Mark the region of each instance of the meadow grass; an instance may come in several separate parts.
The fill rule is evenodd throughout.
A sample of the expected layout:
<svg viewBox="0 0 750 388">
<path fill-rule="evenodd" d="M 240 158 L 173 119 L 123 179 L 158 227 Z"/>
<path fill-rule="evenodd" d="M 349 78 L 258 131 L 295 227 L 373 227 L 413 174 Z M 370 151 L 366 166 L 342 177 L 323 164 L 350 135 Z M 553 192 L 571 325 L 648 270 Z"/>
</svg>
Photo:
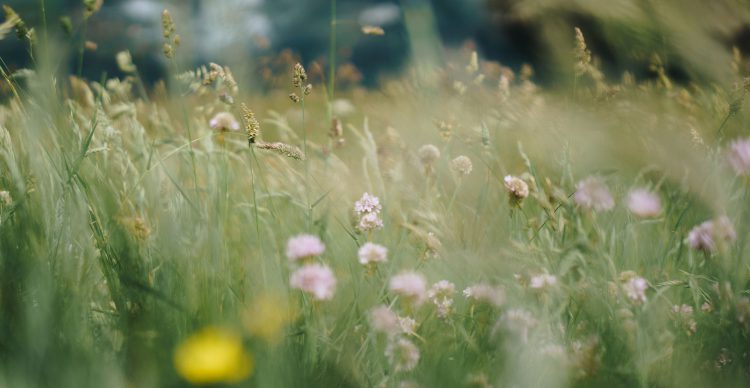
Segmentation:
<svg viewBox="0 0 750 388">
<path fill-rule="evenodd" d="M 748 182 L 750 146 L 743 141 L 746 83 L 738 70 L 733 86 L 673 83 L 655 60 L 653 79 L 608 81 L 592 60 L 581 31 L 571 29 L 571 87 L 544 88 L 535 84 L 529 67 L 513 71 L 463 51 L 454 64 L 408 74 L 372 90 L 337 88 L 335 100 L 325 93 L 326 80 L 301 77 L 299 67 L 288 66 L 282 76 L 288 87 L 262 94 L 247 91 L 219 64 L 172 76 L 147 93 L 129 56 L 117 56 L 124 76 L 93 81 L 57 74 L 55 54 L 38 43 L 34 72 L 2 73 L 10 95 L 0 109 L 0 387 L 303 386 L 453 387 L 650 386 L 746 386 L 750 380 L 750 296 L 748 292 Z M 180 53 L 166 18 L 168 56 Z"/>
</svg>

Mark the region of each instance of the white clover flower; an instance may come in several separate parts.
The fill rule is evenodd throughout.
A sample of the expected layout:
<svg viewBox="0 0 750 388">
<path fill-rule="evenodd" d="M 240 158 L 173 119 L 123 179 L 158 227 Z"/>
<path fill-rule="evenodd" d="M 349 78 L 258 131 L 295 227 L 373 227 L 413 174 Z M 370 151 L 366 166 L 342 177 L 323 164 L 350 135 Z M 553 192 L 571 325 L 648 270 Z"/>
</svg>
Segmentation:
<svg viewBox="0 0 750 388">
<path fill-rule="evenodd" d="M 387 261 L 387 248 L 381 245 L 369 242 L 367 242 L 360 247 L 358 251 L 359 263 L 365 265 L 377 263 L 382 263 Z"/>
<path fill-rule="evenodd" d="M 420 357 L 419 349 L 410 340 L 403 338 L 395 338 L 386 346 L 385 354 L 390 364 L 394 369 L 395 372 L 403 372 L 413 370 L 418 364 Z"/>
<path fill-rule="evenodd" d="M 504 185 L 510 196 L 512 200 L 519 201 L 525 199 L 529 194 L 529 188 L 527 183 L 522 179 L 518 177 L 508 175 L 504 177 Z"/>
<path fill-rule="evenodd" d="M 640 217 L 647 218 L 652 218 L 657 216 L 661 213 L 662 207 L 660 197 L 647 189 L 636 189 L 629 192 L 627 199 L 627 205 L 629 210 L 634 214 Z"/>
<path fill-rule="evenodd" d="M 461 155 L 452 160 L 451 164 L 451 168 L 457 173 L 461 175 L 469 175 L 473 168 L 471 159 L 466 156 Z"/>
<path fill-rule="evenodd" d="M 399 318 L 391 309 L 384 305 L 380 305 L 370 310 L 370 324 L 374 331 L 392 335 L 398 333 L 401 329 Z"/>
<path fill-rule="evenodd" d="M 398 317 L 398 321 L 401 332 L 408 335 L 416 335 L 417 321 L 410 317 Z"/>
<path fill-rule="evenodd" d="M 210 120 L 209 124 L 212 129 L 220 131 L 240 131 L 240 124 L 231 113 L 227 112 L 219 112 Z"/>
<path fill-rule="evenodd" d="M 474 300 L 475 302 L 488 304 L 494 307 L 500 307 L 504 304 L 506 299 L 504 290 L 501 288 L 487 284 L 481 283 L 468 287 L 463 290 L 463 294 L 466 298 Z"/>
<path fill-rule="evenodd" d="M 574 199 L 577 204 L 586 210 L 605 211 L 611 210 L 614 206 L 614 200 L 607 186 L 600 178 L 591 176 L 577 183 L 576 187 L 577 191 L 575 192 Z"/>
<path fill-rule="evenodd" d="M 627 297 L 635 304 L 641 304 L 646 302 L 647 300 L 645 293 L 648 288 L 648 283 L 645 279 L 630 272 L 627 272 L 622 275 L 624 281 L 623 288 Z"/>
<path fill-rule="evenodd" d="M 426 279 L 420 274 L 415 272 L 405 271 L 391 277 L 389 285 L 389 290 L 410 302 L 418 305 L 422 303 L 425 297 L 426 291 Z"/>
<path fill-rule="evenodd" d="M 420 147 L 418 151 L 418 155 L 420 160 L 422 164 L 426 166 L 430 166 L 434 164 L 440 158 L 441 154 L 439 149 L 435 146 L 431 144 L 427 144 Z"/>
<path fill-rule="evenodd" d="M 710 251 L 715 250 L 715 244 L 713 238 L 713 221 L 706 221 L 696 226 L 688 233 L 687 241 L 690 247 L 697 250 Z"/>
<path fill-rule="evenodd" d="M 427 294 L 428 298 L 433 299 L 439 299 L 452 297 L 455 292 L 455 285 L 447 280 L 441 280 L 432 285 Z"/>
<path fill-rule="evenodd" d="M 297 261 L 301 259 L 311 258 L 322 255 L 325 250 L 325 246 L 317 236 L 305 234 L 301 234 L 290 238 L 287 243 L 286 254 L 287 258 L 291 261 Z"/>
<path fill-rule="evenodd" d="M 725 215 L 715 220 L 706 221 L 695 227 L 689 233 L 687 239 L 688 245 L 695 250 L 701 250 L 707 252 L 712 252 L 718 250 L 717 242 L 730 243 L 736 240 L 736 232 L 730 221 Z"/>
<path fill-rule="evenodd" d="M 360 218 L 357 227 L 361 232 L 368 232 L 380 229 L 384 226 L 379 214 L 382 208 L 378 197 L 370 195 L 371 194 L 365 192 L 359 200 L 355 202 L 354 210 Z"/>
<path fill-rule="evenodd" d="M 676 314 L 688 315 L 692 315 L 694 310 L 693 307 L 686 304 L 681 304 L 683 305 L 674 305 L 672 308 L 672 312 Z"/>
<path fill-rule="evenodd" d="M 378 197 L 370 195 L 369 193 L 365 192 L 359 200 L 355 202 L 355 210 L 357 214 L 361 216 L 361 215 L 371 213 L 379 213 L 382 208 Z"/>
<path fill-rule="evenodd" d="M 727 151 L 727 158 L 731 166 L 737 175 L 746 175 L 750 174 L 750 139 L 739 139 L 731 142 L 728 150 Z"/>
<path fill-rule="evenodd" d="M 450 313 L 453 302 L 453 295 L 455 292 L 455 285 L 447 280 L 441 280 L 433 285 L 427 292 L 427 296 L 437 308 L 437 315 L 441 318 L 446 318 Z"/>
<path fill-rule="evenodd" d="M 383 228 L 383 222 L 377 213 L 367 213 L 362 216 L 359 221 L 358 228 L 360 231 L 367 232 L 372 231 Z"/>
<path fill-rule="evenodd" d="M 327 266 L 315 263 L 306 265 L 298 269 L 291 275 L 290 282 L 291 287 L 305 292 L 311 294 L 314 299 L 319 300 L 329 300 L 333 298 L 336 285 L 336 279 L 331 269 Z"/>
<path fill-rule="evenodd" d="M 675 320 L 682 326 L 686 329 L 687 335 L 691 335 L 697 332 L 697 323 L 693 317 L 693 313 L 694 311 L 693 307 L 685 304 L 681 305 L 673 305 L 672 311 L 675 315 Z"/>
<path fill-rule="evenodd" d="M 547 289 L 554 287 L 557 283 L 557 279 L 554 275 L 544 274 L 536 275 L 530 278 L 529 287 L 532 289 L 540 290 Z"/>
</svg>

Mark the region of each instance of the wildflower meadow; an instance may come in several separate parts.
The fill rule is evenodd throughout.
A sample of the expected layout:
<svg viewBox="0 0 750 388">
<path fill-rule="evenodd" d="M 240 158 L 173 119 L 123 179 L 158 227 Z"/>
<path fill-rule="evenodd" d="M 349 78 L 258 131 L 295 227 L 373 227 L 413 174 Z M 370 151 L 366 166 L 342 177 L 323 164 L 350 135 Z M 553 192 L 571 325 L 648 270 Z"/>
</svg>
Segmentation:
<svg viewBox="0 0 750 388">
<path fill-rule="evenodd" d="M 674 77 L 669 63 L 685 58 L 666 48 L 700 34 L 689 19 L 669 20 L 657 31 L 666 43 L 640 56 L 647 71 L 604 69 L 587 28 L 564 24 L 555 82 L 538 82 L 533 65 L 510 66 L 487 58 L 472 45 L 440 49 L 441 61 L 424 62 L 416 37 L 412 64 L 374 86 L 357 85 L 352 64 L 336 63 L 336 38 L 347 24 L 336 22 L 336 0 L 332 1 L 330 57 L 307 61 L 292 52 L 246 60 L 263 80 L 248 81 L 218 58 L 196 66 L 183 59 L 200 36 L 185 37 L 181 20 L 167 9 L 160 13 L 160 57 L 168 71 L 164 78 L 149 84 L 131 52 L 118 50 L 110 57 L 118 71 L 88 79 L 81 72 L 98 36 L 86 36 L 85 23 L 98 17 L 102 1 L 84 0 L 72 19 L 73 37 L 56 34 L 41 0 L 38 15 L 25 15 L 5 6 L 0 42 L 21 41 L 31 62 L 28 68 L 0 68 L 0 387 L 676 387 L 750 387 L 750 252 L 745 250 L 750 234 L 750 120 L 747 116 L 750 68 L 745 52 L 728 44 L 696 73 Z M 371 40 L 393 33 L 387 27 L 364 25 L 353 31 Z M 648 1 L 613 1 L 626 10 Z M 403 5 L 406 21 L 422 20 Z M 638 28 L 636 19 L 615 20 Z"/>
</svg>

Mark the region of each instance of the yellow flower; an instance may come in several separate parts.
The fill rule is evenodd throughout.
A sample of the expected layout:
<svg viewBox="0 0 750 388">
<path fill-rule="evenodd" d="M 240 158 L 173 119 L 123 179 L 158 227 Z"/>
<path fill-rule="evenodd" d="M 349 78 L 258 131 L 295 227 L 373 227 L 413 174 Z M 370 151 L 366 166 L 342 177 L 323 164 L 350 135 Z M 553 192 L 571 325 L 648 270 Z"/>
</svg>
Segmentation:
<svg viewBox="0 0 750 388">
<path fill-rule="evenodd" d="M 195 384 L 204 384 L 226 382 L 238 382 L 248 377 L 253 369 L 254 361 L 251 355 L 244 350 L 241 337 L 227 331 L 213 327 L 208 327 L 189 337 L 178 346 L 174 354 L 174 364 L 179 375 L 189 382 Z"/>
</svg>

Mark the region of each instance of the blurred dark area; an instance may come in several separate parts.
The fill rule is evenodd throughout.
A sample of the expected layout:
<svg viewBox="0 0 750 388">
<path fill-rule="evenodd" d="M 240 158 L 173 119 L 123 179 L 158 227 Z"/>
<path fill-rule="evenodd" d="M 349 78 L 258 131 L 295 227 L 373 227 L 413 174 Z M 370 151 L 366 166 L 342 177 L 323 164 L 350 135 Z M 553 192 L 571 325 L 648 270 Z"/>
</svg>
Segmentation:
<svg viewBox="0 0 750 388">
<path fill-rule="evenodd" d="M 345 66 L 342 71 L 357 71 L 356 80 L 367 86 L 375 86 L 384 76 L 397 75 L 415 54 L 415 42 L 405 12 L 410 9 L 429 9 L 431 18 L 426 22 L 444 48 L 473 47 L 483 57 L 517 70 L 524 62 L 534 66 L 536 82 L 551 84 L 558 80 L 573 44 L 573 26 L 580 26 L 586 36 L 587 43 L 607 75 L 617 77 L 627 70 L 640 77 L 649 77 L 649 60 L 655 52 L 664 58 L 667 71 L 677 81 L 694 79 L 723 80 L 724 75 L 711 74 L 716 67 L 705 65 L 702 57 L 710 54 L 713 64 L 728 60 L 733 45 L 750 52 L 748 7 L 739 2 L 724 0 L 709 1 L 695 0 L 658 2 L 645 0 L 584 1 L 540 0 L 529 1 L 499 0 L 345 0 L 336 3 L 336 63 Z M 330 42 L 331 4 L 330 0 L 104 0 L 102 8 L 83 25 L 83 0 L 45 0 L 48 34 L 55 37 L 59 47 L 67 48 L 67 70 L 74 73 L 78 65 L 78 51 L 83 41 L 91 41 L 84 53 L 83 76 L 98 80 L 103 74 L 118 75 L 115 53 L 128 49 L 147 84 L 165 77 L 167 64 L 162 54 L 161 11 L 166 8 L 172 13 L 183 42 L 178 54 L 183 66 L 189 68 L 212 62 L 227 64 L 243 73 L 239 78 L 255 80 L 262 78 L 263 66 L 286 48 L 306 64 L 314 61 L 326 67 Z M 26 46 L 9 34 L 0 43 L 0 57 L 11 70 L 31 66 Z M 5 0 L 28 24 L 40 30 L 43 23 L 39 0 Z M 697 50 L 676 41 L 694 38 L 685 32 L 693 33 L 704 49 Z M 360 29 L 366 25 L 382 27 L 385 35 L 365 35 Z M 73 30 L 66 32 L 60 23 L 63 17 L 69 18 Z"/>
</svg>

